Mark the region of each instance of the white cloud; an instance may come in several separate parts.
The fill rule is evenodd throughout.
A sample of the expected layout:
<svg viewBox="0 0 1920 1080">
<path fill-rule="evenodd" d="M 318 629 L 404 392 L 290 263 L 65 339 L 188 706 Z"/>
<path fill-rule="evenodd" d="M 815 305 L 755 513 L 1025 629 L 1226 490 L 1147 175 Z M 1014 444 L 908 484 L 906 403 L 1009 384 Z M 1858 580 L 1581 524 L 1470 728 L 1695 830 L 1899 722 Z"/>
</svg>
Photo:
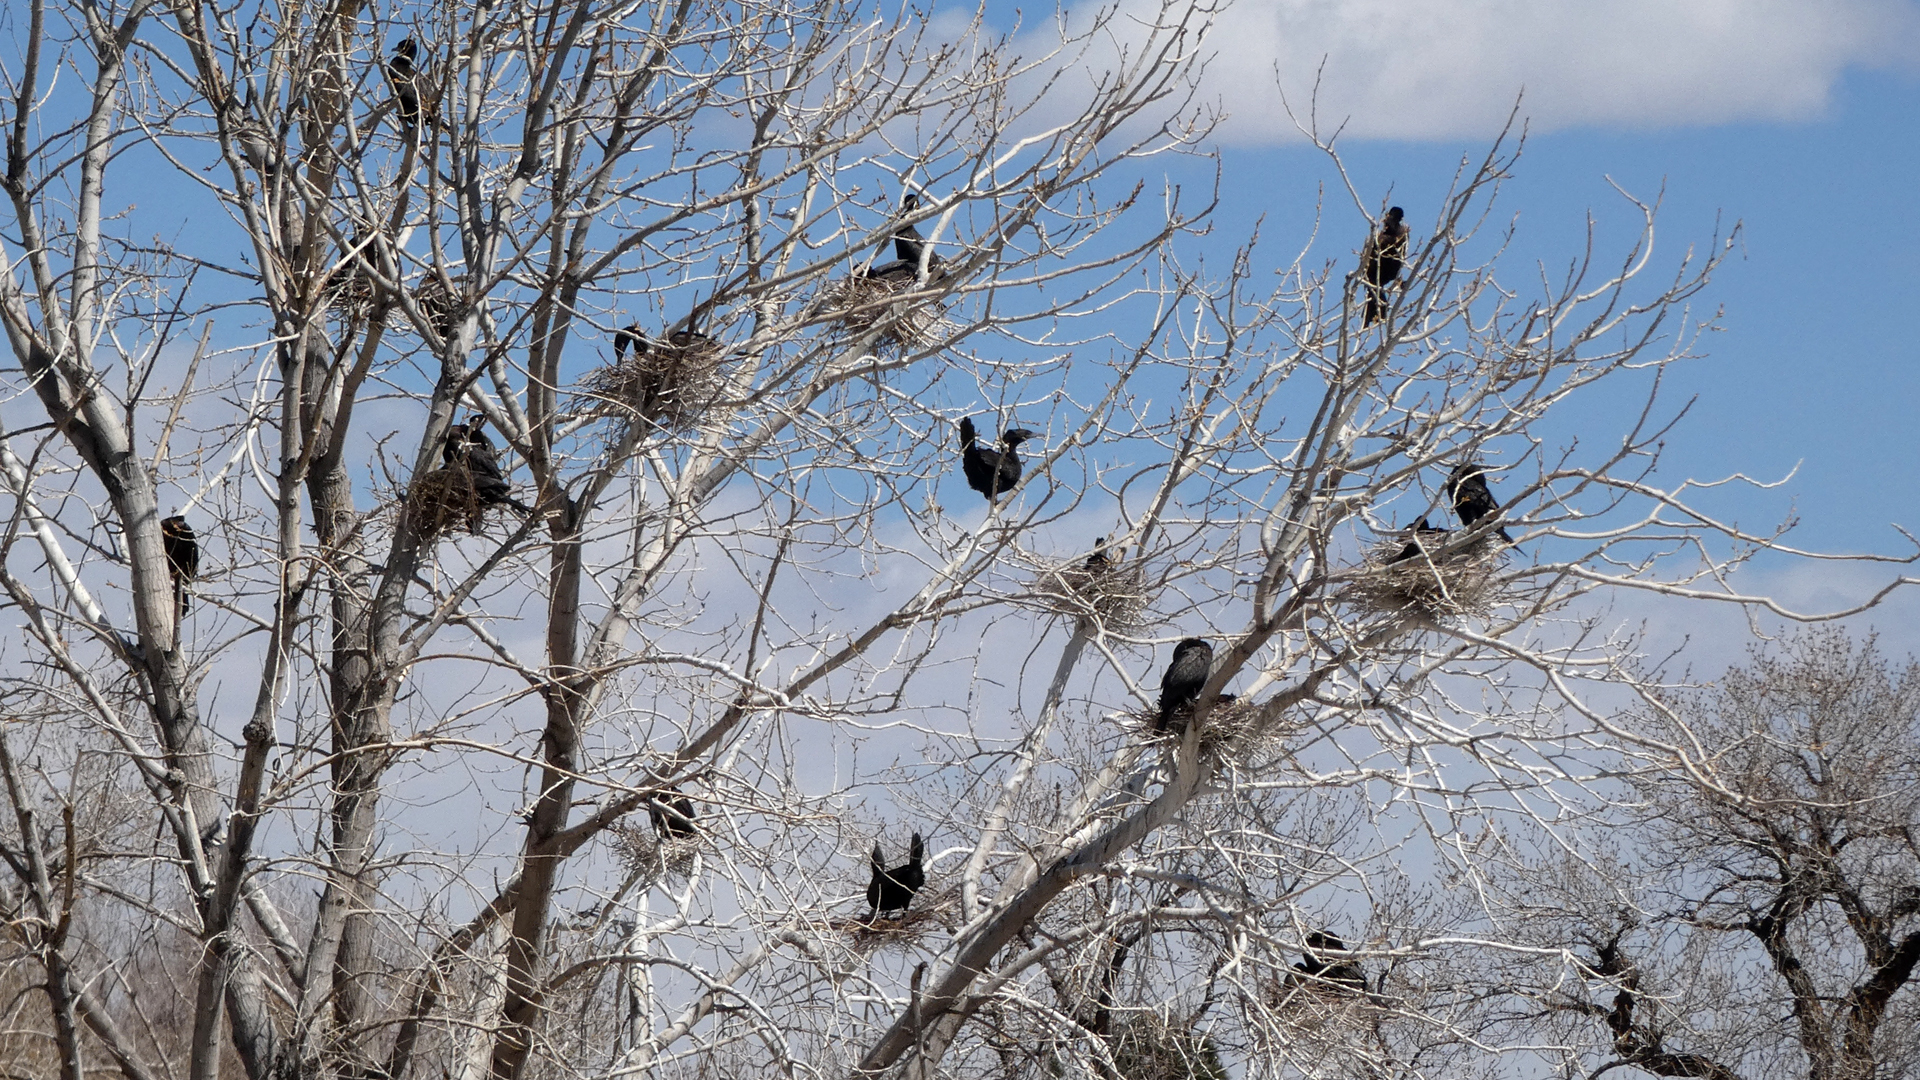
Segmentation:
<svg viewBox="0 0 1920 1080">
<path fill-rule="evenodd" d="M 1220 15 L 1203 51 L 1212 54 L 1202 91 L 1231 114 L 1222 133 L 1231 142 L 1274 142 L 1298 137 L 1278 91 L 1303 114 L 1324 59 L 1318 107 L 1323 132 L 1345 120 L 1348 136 L 1409 139 L 1485 136 L 1501 123 L 1524 88 L 1524 112 L 1535 132 L 1584 125 L 1634 129 L 1818 116 L 1843 72 L 1856 67 L 1911 66 L 1920 55 L 1920 5 L 1907 0 L 1238 0 Z M 1122 9 L 1157 9 L 1156 0 L 1127 0 Z"/>
</svg>

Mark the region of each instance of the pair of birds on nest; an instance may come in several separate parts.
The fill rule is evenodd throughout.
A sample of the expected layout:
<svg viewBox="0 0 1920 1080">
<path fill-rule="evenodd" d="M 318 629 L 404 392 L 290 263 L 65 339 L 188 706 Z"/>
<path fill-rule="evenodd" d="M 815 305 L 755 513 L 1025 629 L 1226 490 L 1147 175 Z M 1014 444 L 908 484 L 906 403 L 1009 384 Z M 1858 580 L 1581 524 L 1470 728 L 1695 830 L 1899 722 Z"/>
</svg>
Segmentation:
<svg viewBox="0 0 1920 1080">
<path fill-rule="evenodd" d="M 1468 461 L 1454 468 L 1443 485 L 1443 492 L 1450 500 L 1463 529 L 1471 531 L 1477 523 L 1500 509 L 1500 504 L 1489 488 L 1484 467 Z M 1390 565 L 1421 557 L 1443 544 L 1450 530 L 1430 525 L 1429 517 L 1423 516 L 1412 527 L 1410 540 L 1386 563 Z M 1513 539 L 1502 525 L 1491 532 L 1507 545 L 1513 545 Z"/>
</svg>

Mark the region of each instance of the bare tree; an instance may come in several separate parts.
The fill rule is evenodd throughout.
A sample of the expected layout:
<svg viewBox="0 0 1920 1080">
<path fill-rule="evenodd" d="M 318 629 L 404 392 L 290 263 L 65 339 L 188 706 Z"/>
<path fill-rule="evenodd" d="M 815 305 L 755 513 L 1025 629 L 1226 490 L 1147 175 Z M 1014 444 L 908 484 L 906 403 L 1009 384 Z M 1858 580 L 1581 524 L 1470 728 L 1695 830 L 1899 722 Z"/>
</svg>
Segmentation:
<svg viewBox="0 0 1920 1080">
<path fill-rule="evenodd" d="M 1806 632 L 1755 654 L 1708 689 L 1664 696 L 1654 729 L 1664 733 L 1669 752 L 1646 757 L 1631 775 L 1633 800 L 1604 816 L 1611 844 L 1586 862 L 1559 860 L 1515 910 L 1531 910 L 1572 966 L 1530 981 L 1530 998 L 1574 1023 L 1564 1030 L 1593 1073 L 1624 1068 L 1651 1075 L 1735 1080 L 1746 1077 L 1865 1078 L 1908 1074 L 1920 1063 L 1920 1045 L 1913 1037 L 1920 1009 L 1909 987 L 1920 959 L 1920 855 L 1912 832 L 1920 807 L 1920 664 L 1889 664 L 1870 639 L 1857 644 L 1843 631 Z M 1603 1027 L 1606 1049 L 1579 1036 Z"/>
<path fill-rule="evenodd" d="M 5 688 L 29 723 L 7 752 L 6 909 L 60 1067 L 75 1077 L 98 1055 L 128 1076 L 475 1076 L 1041 1072 L 1066 1066 L 1215 1075 L 1224 1056 L 1268 1072 L 1425 1070 L 1473 1041 L 1476 1020 L 1422 967 L 1436 914 L 1371 878 L 1588 780 L 1588 760 L 1644 741 L 1585 700 L 1634 682 L 1584 597 L 1619 587 L 1768 608 L 1724 585 L 1727 570 L 1779 538 L 1721 524 L 1650 478 L 1669 414 L 1652 398 L 1596 441 L 1561 437 L 1551 423 L 1591 390 L 1684 360 L 1701 325 L 1687 314 L 1728 239 L 1651 282 L 1653 225 L 1612 265 L 1587 251 L 1559 278 L 1503 285 L 1489 209 L 1514 148 L 1467 161 L 1364 330 L 1350 252 L 1272 266 L 1249 244 L 1212 277 L 1188 266 L 1207 207 L 1173 186 L 1147 200 L 1145 178 L 1206 133 L 1188 95 L 1208 15 L 1186 4 L 1073 24 L 1042 40 L 848 3 L 229 8 L 34 4 L 8 61 L 8 270 L 0 305 L 15 360 L 0 465 L 12 502 L 3 585 L 21 623 Z M 958 478 L 957 420 L 975 415 L 986 436 L 1034 426 L 1019 486 L 981 501 Z M 911 831 L 928 833 L 928 882 L 899 919 L 873 920 L 858 901 L 873 841 L 901 852 Z M 1185 632 L 1213 639 L 1214 672 L 1164 732 L 1153 723 L 1162 645 Z M 1309 933 L 1343 919 L 1356 978 L 1295 977 Z M 196 529 L 198 565 L 168 556 L 168 510 Z M 1456 499 L 1476 463 L 1499 510 Z M 1295 1054 L 1307 1009 L 1330 1049 Z M 1374 230 L 1372 202 L 1352 192 L 1355 237 Z M 149 959 L 130 977 L 115 935 Z M 1111 538 L 1093 560 L 1088 518 Z"/>
</svg>

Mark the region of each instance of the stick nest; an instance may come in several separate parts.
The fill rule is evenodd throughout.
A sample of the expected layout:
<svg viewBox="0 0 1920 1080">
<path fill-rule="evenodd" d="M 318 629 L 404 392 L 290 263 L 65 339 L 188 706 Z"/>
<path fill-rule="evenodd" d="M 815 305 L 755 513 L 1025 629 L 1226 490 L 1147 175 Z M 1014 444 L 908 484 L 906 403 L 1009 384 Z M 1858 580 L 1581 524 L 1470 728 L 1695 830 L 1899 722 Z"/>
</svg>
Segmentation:
<svg viewBox="0 0 1920 1080">
<path fill-rule="evenodd" d="M 322 290 L 322 296 L 327 307 L 350 319 L 358 320 L 370 317 L 375 307 L 377 292 L 373 278 L 354 264 L 338 267 L 329 277 Z M 441 337 L 448 336 L 466 309 L 459 297 L 463 278 L 455 275 L 452 290 L 443 285 L 437 275 L 429 273 L 414 290 L 412 296 Z"/>
<path fill-rule="evenodd" d="M 1198 739 L 1202 755 L 1217 758 L 1236 748 L 1243 748 L 1250 739 L 1285 734 L 1279 727 L 1262 735 L 1259 731 L 1261 705 L 1257 702 L 1224 694 L 1210 709 Z M 1180 738 L 1192 720 L 1191 704 L 1177 708 L 1165 731 L 1158 730 L 1159 712 L 1157 708 L 1142 708 L 1123 714 L 1123 722 L 1155 739 L 1174 740 Z"/>
<path fill-rule="evenodd" d="M 917 284 L 912 274 L 893 273 L 876 276 L 857 273 L 827 285 L 823 298 L 823 312 L 844 331 L 857 335 L 879 325 L 885 328 L 878 342 L 906 349 L 922 348 L 937 343 L 950 328 L 944 316 L 944 306 L 931 300 L 893 302 L 893 298 L 914 291 Z M 943 275 L 936 269 L 930 276 L 929 285 L 939 281 Z"/>
<path fill-rule="evenodd" d="M 1173 1028 L 1156 1013 L 1141 1013 L 1128 1019 L 1118 1034 L 1112 1052 L 1116 1073 L 1127 1080 L 1226 1080 L 1227 1073 L 1211 1040 L 1193 1031 Z"/>
<path fill-rule="evenodd" d="M 1093 618 L 1112 630 L 1126 630 L 1140 625 L 1148 612 L 1153 596 L 1149 589 L 1142 564 L 1109 557 L 1105 561 L 1093 562 L 1083 557 L 1061 562 L 1039 560 L 1030 588 L 1031 595 L 1044 609 L 1073 618 Z"/>
<path fill-rule="evenodd" d="M 699 850 L 699 835 L 671 838 L 660 836 L 651 826 L 621 821 L 612 825 L 609 829 L 615 853 L 627 871 L 640 874 L 648 881 L 658 882 L 670 875 L 685 877 L 691 874 L 695 858 Z"/>
<path fill-rule="evenodd" d="M 891 946 L 911 946 L 930 932 L 944 927 L 943 910 L 953 898 L 953 889 L 949 888 L 936 893 L 929 887 L 917 894 L 907 910 L 892 917 L 882 916 L 870 918 L 864 913 L 830 920 L 829 928 L 847 935 L 851 946 L 858 952 L 868 953 Z"/>
<path fill-rule="evenodd" d="M 669 431 L 682 431 L 694 427 L 724 388 L 723 369 L 724 351 L 720 343 L 703 336 L 681 343 L 645 342 L 619 360 L 590 372 L 583 380 L 577 393 L 577 413 L 641 422 Z"/>
<path fill-rule="evenodd" d="M 1378 542 L 1368 553 L 1356 579 L 1343 590 L 1340 599 L 1362 610 L 1382 615 L 1413 615 L 1436 620 L 1450 617 L 1485 615 L 1500 598 L 1493 579 L 1506 547 L 1495 534 L 1485 535 L 1460 549 L 1441 551 L 1445 537 L 1433 536 L 1417 539 L 1410 529 Z M 1417 542 L 1422 549 L 1409 558 L 1397 558 L 1410 542 Z"/>
<path fill-rule="evenodd" d="M 471 472 L 462 465 L 448 465 L 420 476 L 411 485 L 404 498 L 424 542 L 433 542 L 457 525 L 464 525 L 470 534 L 479 534 L 489 505 L 479 495 Z"/>
</svg>

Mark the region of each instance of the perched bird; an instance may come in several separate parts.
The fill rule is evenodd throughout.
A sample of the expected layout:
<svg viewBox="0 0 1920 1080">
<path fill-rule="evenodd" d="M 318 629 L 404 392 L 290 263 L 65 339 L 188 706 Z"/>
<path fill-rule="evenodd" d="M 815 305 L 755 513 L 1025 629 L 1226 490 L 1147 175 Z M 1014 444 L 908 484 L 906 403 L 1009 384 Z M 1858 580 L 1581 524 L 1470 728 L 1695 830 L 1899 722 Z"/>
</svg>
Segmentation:
<svg viewBox="0 0 1920 1080">
<path fill-rule="evenodd" d="M 1107 552 L 1108 538 L 1103 535 L 1097 539 L 1092 551 L 1084 561 L 1083 568 L 1090 573 L 1102 573 L 1111 567 L 1112 561 Z"/>
<path fill-rule="evenodd" d="M 963 471 L 971 488 L 983 494 L 991 502 L 1018 485 L 1022 474 L 1022 466 L 1017 453 L 1018 443 L 1037 437 L 1038 433 L 1027 429 L 1015 428 L 1003 431 L 998 441 L 1005 449 L 989 449 L 980 445 L 976 428 L 971 418 L 963 417 L 960 422 Z"/>
<path fill-rule="evenodd" d="M 191 585 L 198 577 L 200 552 L 195 533 L 181 515 L 173 515 L 162 520 L 161 527 L 163 545 L 172 581 L 177 612 L 182 616 L 189 610 Z"/>
<path fill-rule="evenodd" d="M 1313 931 L 1306 936 L 1302 962 L 1295 965 L 1287 980 L 1289 985 L 1310 984 L 1330 988 L 1364 991 L 1366 987 L 1364 974 L 1357 962 L 1350 959 L 1340 960 L 1328 960 L 1325 954 L 1348 952 L 1345 943 L 1332 934 L 1322 931 Z"/>
<path fill-rule="evenodd" d="M 615 332 L 613 340 L 616 364 L 622 362 L 629 349 L 633 350 L 637 359 L 649 352 L 650 344 L 639 324 L 635 323 Z"/>
<path fill-rule="evenodd" d="M 699 831 L 695 822 L 696 814 L 692 801 L 677 788 L 671 787 L 656 794 L 648 803 L 648 813 L 656 833 L 663 839 L 672 840 L 694 837 Z"/>
<path fill-rule="evenodd" d="M 1403 221 L 1404 213 L 1401 207 L 1392 207 L 1388 211 L 1378 232 L 1370 235 L 1361 255 L 1362 273 L 1367 294 L 1362 326 L 1370 326 L 1385 316 L 1387 305 L 1385 297 L 1387 286 L 1399 277 L 1407 254 L 1410 229 Z"/>
<path fill-rule="evenodd" d="M 870 857 L 871 876 L 866 895 L 870 908 L 870 921 L 882 913 L 895 910 L 905 911 L 913 898 L 924 886 L 926 878 L 923 864 L 924 847 L 922 835 L 916 832 L 912 836 L 908 863 L 889 869 L 884 866 L 884 854 L 877 840 Z"/>
<path fill-rule="evenodd" d="M 446 465 L 463 467 L 470 477 L 475 493 L 482 505 L 510 505 L 524 513 L 529 510 L 511 497 L 509 485 L 498 463 L 496 447 L 484 432 L 486 420 L 483 414 L 473 413 L 464 424 L 456 423 L 450 428 L 447 441 L 443 448 L 443 461 Z"/>
<path fill-rule="evenodd" d="M 1156 732 L 1168 730 L 1175 712 L 1193 703 L 1210 676 L 1214 658 L 1213 648 L 1205 639 L 1187 637 L 1175 645 L 1170 664 L 1163 675 Z"/>
<path fill-rule="evenodd" d="M 1449 476 L 1444 486 L 1463 528 L 1470 529 L 1481 519 L 1498 511 L 1500 505 L 1491 492 L 1486 480 L 1484 469 L 1476 463 L 1466 462 L 1455 468 Z M 1509 545 L 1514 542 L 1503 526 L 1495 531 L 1501 540 Z"/>
<path fill-rule="evenodd" d="M 417 43 L 410 37 L 399 42 L 385 66 L 387 75 L 393 86 L 397 110 L 402 121 L 409 128 L 417 126 L 420 116 L 420 101 L 418 88 L 416 63 L 418 51 Z"/>
<path fill-rule="evenodd" d="M 1441 538 L 1447 536 L 1450 530 L 1431 526 L 1427 517 L 1423 516 L 1415 522 L 1411 530 L 1411 537 L 1402 549 L 1392 558 L 1387 561 L 1389 565 L 1418 557 L 1445 542 Z"/>
<path fill-rule="evenodd" d="M 895 256 L 893 261 L 870 267 L 864 272 L 867 277 L 885 279 L 911 279 L 917 275 L 926 244 L 925 238 L 912 222 L 903 222 L 896 229 L 892 238 Z M 919 208 L 919 195 L 910 191 L 903 198 L 901 215 L 910 215 Z M 943 261 L 937 252 L 927 256 L 929 273 Z"/>
</svg>

